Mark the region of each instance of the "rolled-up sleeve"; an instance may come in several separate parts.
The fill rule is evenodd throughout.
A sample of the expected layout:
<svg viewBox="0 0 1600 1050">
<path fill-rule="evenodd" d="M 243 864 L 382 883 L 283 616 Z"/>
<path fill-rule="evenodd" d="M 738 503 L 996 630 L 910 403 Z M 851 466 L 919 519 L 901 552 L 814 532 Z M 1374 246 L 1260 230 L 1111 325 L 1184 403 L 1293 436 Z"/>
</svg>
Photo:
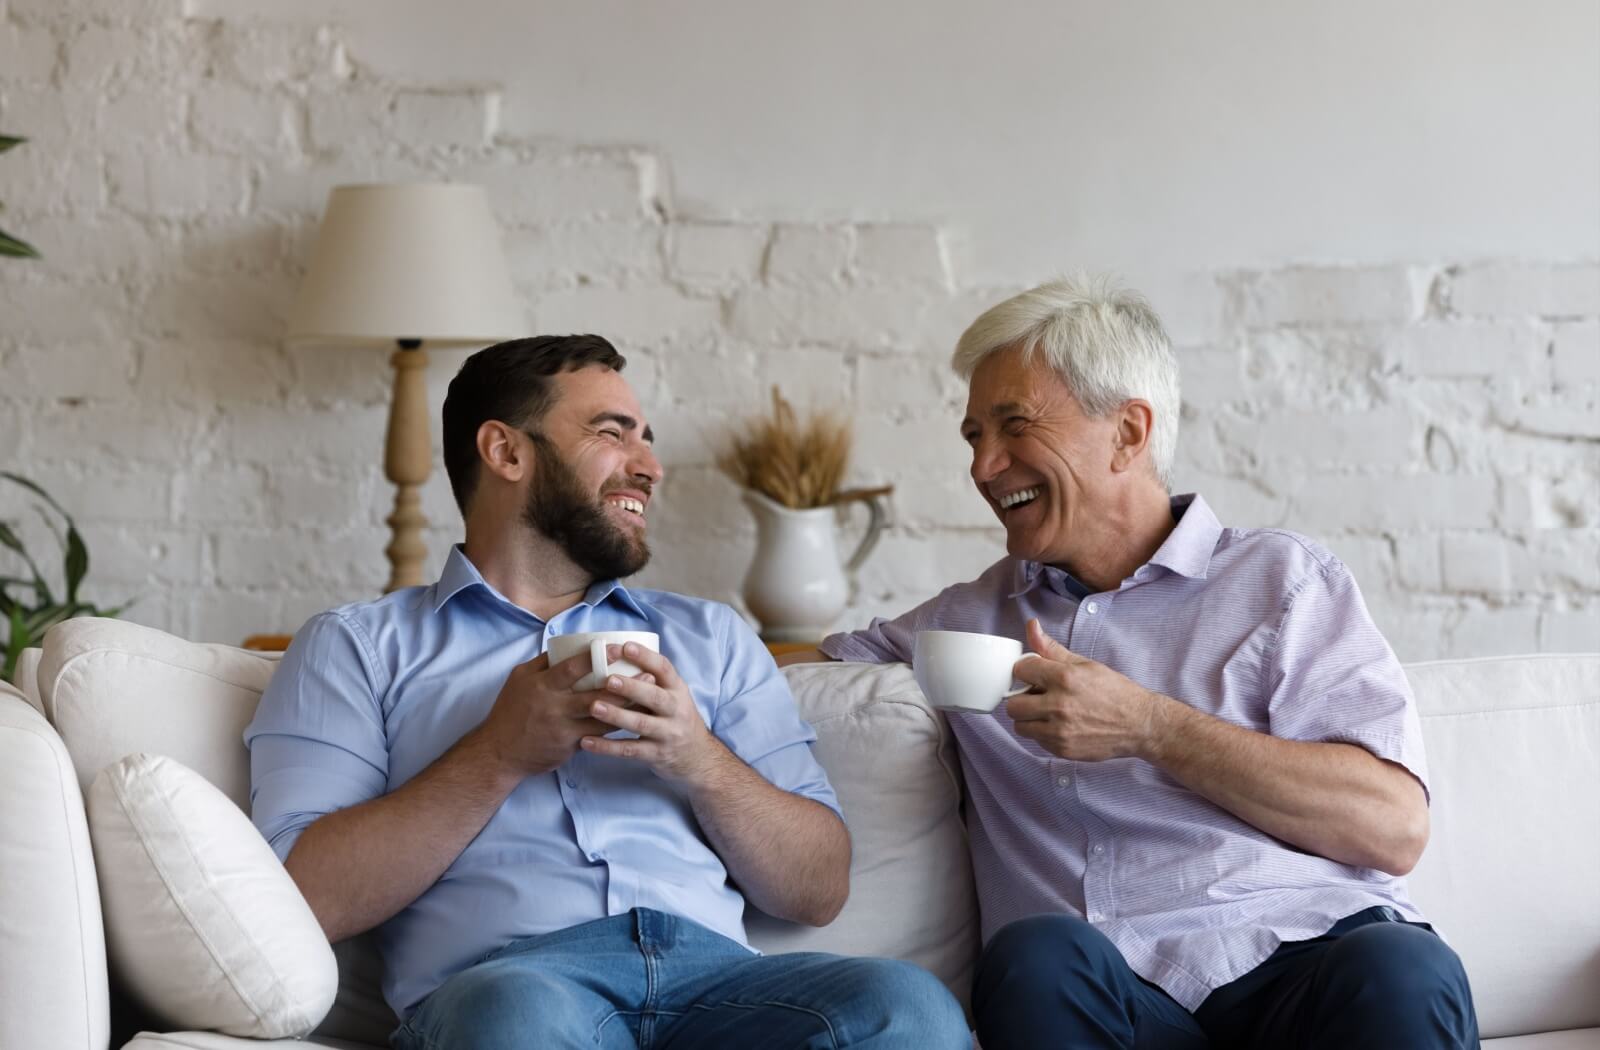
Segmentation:
<svg viewBox="0 0 1600 1050">
<path fill-rule="evenodd" d="M 893 619 L 874 618 L 866 629 L 836 633 L 826 637 L 818 647 L 821 652 L 836 660 L 867 663 L 911 663 L 916 633 L 922 630 L 936 629 L 938 625 L 938 610 L 955 588 L 947 588 L 937 595 Z"/>
<path fill-rule="evenodd" d="M 1352 576 L 1342 562 L 1331 557 L 1308 575 L 1287 600 L 1267 666 L 1268 724 L 1273 735 L 1293 740 L 1351 743 L 1408 769 L 1427 790 L 1427 772 L 1420 722 L 1411 688 L 1399 661 L 1372 620 Z"/>
<path fill-rule="evenodd" d="M 724 656 L 720 698 L 711 728 L 714 734 L 738 757 L 776 787 L 823 804 L 844 818 L 826 773 L 811 751 L 817 734 L 800 715 L 786 680 L 766 648 L 747 624 L 730 610 L 723 621 L 721 644 Z"/>
<path fill-rule="evenodd" d="M 243 737 L 251 758 L 251 818 L 282 861 L 286 860 L 300 834 L 319 817 L 383 795 L 387 785 L 388 756 L 381 703 L 382 688 L 374 673 L 375 661 L 359 630 L 334 611 L 313 617 L 297 635 L 269 684 Z"/>
</svg>

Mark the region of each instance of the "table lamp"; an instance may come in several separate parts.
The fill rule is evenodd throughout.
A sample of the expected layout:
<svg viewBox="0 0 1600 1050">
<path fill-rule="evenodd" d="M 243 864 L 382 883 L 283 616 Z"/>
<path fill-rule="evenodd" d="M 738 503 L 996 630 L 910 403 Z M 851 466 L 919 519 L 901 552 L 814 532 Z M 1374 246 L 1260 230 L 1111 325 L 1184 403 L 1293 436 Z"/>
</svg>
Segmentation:
<svg viewBox="0 0 1600 1050">
<path fill-rule="evenodd" d="M 384 592 L 422 583 L 422 565 L 426 555 L 420 488 L 431 472 L 432 454 L 425 380 L 426 348 L 482 346 L 526 333 L 523 309 L 516 299 L 486 195 L 478 186 L 447 184 L 340 185 L 331 192 L 310 261 L 290 314 L 288 339 L 297 344 L 398 347 L 391 359 L 396 375 L 385 446 L 385 474 L 397 488 L 387 553 L 392 571 Z"/>
</svg>

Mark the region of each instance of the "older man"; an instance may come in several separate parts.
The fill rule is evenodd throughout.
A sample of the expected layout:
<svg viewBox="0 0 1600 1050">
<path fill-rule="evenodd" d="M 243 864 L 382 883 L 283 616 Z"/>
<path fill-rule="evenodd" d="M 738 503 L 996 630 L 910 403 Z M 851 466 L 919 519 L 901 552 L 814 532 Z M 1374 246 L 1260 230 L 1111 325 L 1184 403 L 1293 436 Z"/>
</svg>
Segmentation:
<svg viewBox="0 0 1600 1050">
<path fill-rule="evenodd" d="M 1402 883 L 1427 841 L 1426 769 L 1415 705 L 1398 661 L 1372 622 L 1347 567 L 1314 541 L 1284 530 L 1224 527 L 1200 495 L 1168 496 L 1179 412 L 1177 366 L 1158 318 L 1142 299 L 1095 280 L 1037 287 L 983 313 L 962 336 L 952 364 L 971 386 L 961 433 L 971 449 L 971 479 L 1006 530 L 1008 557 L 897 618 L 824 640 L 819 657 L 867 662 L 910 661 L 917 631 L 947 629 L 1025 637 L 1031 651 L 1013 671 L 1030 689 L 993 715 L 951 714 L 968 786 L 967 814 L 986 944 L 973 991 L 984 1050 L 1062 1047 L 1476 1047 L 1477 1029 L 1467 979 L 1456 956 L 1421 920 Z"/>
<path fill-rule="evenodd" d="M 451 383 L 444 407 L 444 460 L 465 521 L 465 544 L 452 550 L 438 582 L 322 613 L 300 630 L 250 725 L 253 815 L 332 941 L 377 927 L 388 1000 L 403 1021 L 392 1040 L 401 1050 L 859 1048 L 933 1050 L 970 1044 L 959 1006 L 934 977 L 905 963 L 804 953 L 761 957 L 744 943 L 745 901 L 800 923 L 830 922 L 847 894 L 850 840 L 804 722 L 770 656 L 732 609 L 707 601 L 620 584 L 647 562 L 646 513 L 663 474 L 641 406 L 621 373 L 625 361 L 604 338 L 574 336 L 513 340 L 472 355 Z M 620 630 L 658 634 L 660 654 L 629 643 L 618 653 L 647 673 L 580 688 L 588 653 L 553 664 L 546 647 L 557 635 Z"/>
</svg>

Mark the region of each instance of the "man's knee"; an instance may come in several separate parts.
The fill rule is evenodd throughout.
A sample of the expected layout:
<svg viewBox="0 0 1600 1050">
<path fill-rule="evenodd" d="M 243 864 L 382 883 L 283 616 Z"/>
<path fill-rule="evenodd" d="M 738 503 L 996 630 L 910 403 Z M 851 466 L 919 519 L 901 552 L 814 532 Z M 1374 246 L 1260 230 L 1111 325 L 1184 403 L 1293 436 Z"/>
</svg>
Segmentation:
<svg viewBox="0 0 1600 1050">
<path fill-rule="evenodd" d="M 966 1020 L 961 1007 L 941 981 L 926 970 L 906 962 L 876 958 L 859 958 L 844 964 L 849 968 L 846 998 L 839 1006 L 850 1018 L 849 1028 L 901 1036 L 905 1045 L 934 1050 L 970 1047 L 970 1040 Z"/>
<path fill-rule="evenodd" d="M 1420 927 L 1397 923 L 1374 923 L 1351 931 L 1331 946 L 1323 962 L 1323 983 L 1349 1008 L 1378 1017 L 1424 1016 L 1465 1021 L 1473 1016 L 1470 986 L 1459 956 L 1437 936 Z"/>
<path fill-rule="evenodd" d="M 1464 969 L 1457 954 L 1437 936 L 1420 927 L 1399 923 L 1374 923 L 1354 930 L 1339 939 L 1329 950 L 1325 964 L 1351 979 L 1362 979 L 1409 994 L 1437 987 L 1465 989 L 1467 983 Z"/>
<path fill-rule="evenodd" d="M 488 964 L 473 967 L 454 976 L 428 999 L 413 1020 L 415 1030 L 439 1046 L 469 1045 L 478 1048 L 521 1047 L 532 1031 L 552 1038 L 583 1033 L 592 1041 L 598 1021 L 577 988 L 559 979 L 523 966 Z"/>
<path fill-rule="evenodd" d="M 1056 983 L 1063 977 L 1096 977 L 1122 961 L 1120 953 L 1106 936 L 1087 922 L 1066 915 L 1040 915 L 1012 922 L 996 933 L 984 950 L 978 969 L 978 984 L 999 980 Z"/>
</svg>

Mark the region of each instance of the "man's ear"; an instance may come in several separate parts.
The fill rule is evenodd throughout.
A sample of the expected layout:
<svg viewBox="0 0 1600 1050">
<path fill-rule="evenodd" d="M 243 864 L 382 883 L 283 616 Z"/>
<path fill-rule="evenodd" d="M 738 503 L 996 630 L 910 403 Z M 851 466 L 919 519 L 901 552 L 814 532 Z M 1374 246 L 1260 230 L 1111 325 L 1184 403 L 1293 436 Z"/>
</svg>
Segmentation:
<svg viewBox="0 0 1600 1050">
<path fill-rule="evenodd" d="M 1117 473 L 1126 471 L 1136 462 L 1149 445 L 1154 419 L 1153 410 L 1148 402 L 1141 399 L 1130 399 L 1116 413 L 1113 437 L 1112 470 Z"/>
<path fill-rule="evenodd" d="M 481 424 L 476 435 L 476 445 L 482 469 L 510 483 L 520 482 L 532 473 L 534 461 L 534 445 L 522 431 L 497 420 L 488 420 Z"/>
</svg>

